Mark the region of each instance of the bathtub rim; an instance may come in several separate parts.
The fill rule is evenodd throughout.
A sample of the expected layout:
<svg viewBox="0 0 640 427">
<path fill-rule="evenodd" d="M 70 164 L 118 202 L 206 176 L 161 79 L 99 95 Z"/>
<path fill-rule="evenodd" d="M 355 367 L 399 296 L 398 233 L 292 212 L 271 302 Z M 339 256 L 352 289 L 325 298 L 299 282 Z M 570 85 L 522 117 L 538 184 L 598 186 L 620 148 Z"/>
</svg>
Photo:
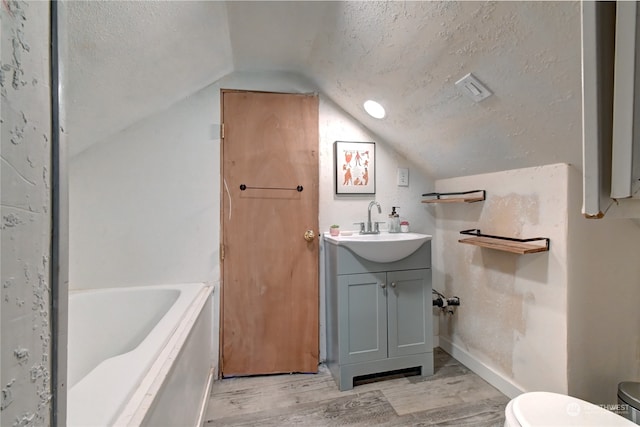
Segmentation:
<svg viewBox="0 0 640 427">
<path fill-rule="evenodd" d="M 149 337 L 159 335 L 156 329 L 159 324 L 167 325 L 166 319 L 177 306 L 182 305 L 183 307 L 175 321 L 168 325 L 171 329 L 164 329 L 165 333 L 153 355 L 149 357 L 145 370 L 150 366 L 153 359 L 157 357 L 181 320 L 188 306 L 195 298 L 199 291 L 201 284 L 166 285 L 140 286 L 79 290 L 71 291 L 69 297 L 69 317 L 71 321 L 68 330 L 68 347 L 73 351 L 79 351 L 80 345 L 84 345 L 82 340 L 78 340 L 77 336 L 82 327 L 77 329 L 73 327 L 75 323 L 84 323 L 86 316 L 92 317 L 94 311 L 84 312 L 80 307 L 92 306 L 98 300 L 101 305 L 120 304 L 122 298 L 129 298 L 130 292 L 135 292 L 138 299 L 153 300 L 154 311 L 161 307 L 156 305 L 156 301 L 162 304 L 162 300 L 157 300 L 156 292 L 159 291 L 163 294 L 168 291 L 172 294 L 170 304 L 164 306 L 154 324 L 151 319 L 147 324 L 146 334 L 130 346 L 109 354 L 105 357 L 96 359 L 97 363 L 91 364 L 91 369 L 79 375 L 78 369 L 70 366 L 74 361 L 70 355 L 67 362 L 67 386 L 70 393 L 78 385 L 82 386 L 83 381 L 105 362 L 130 355 L 139 351 L 139 349 L 148 347 L 147 341 Z M 126 306 L 124 313 L 135 310 L 135 303 L 133 306 L 122 304 Z M 105 304 L 103 298 L 104 294 L 113 299 Z M 71 340 L 72 334 L 76 336 L 75 341 Z M 156 313 L 149 313 L 150 316 L 156 316 Z M 119 307 L 117 313 L 123 313 Z M 111 334 L 115 333 L 111 329 Z"/>
<path fill-rule="evenodd" d="M 138 387 L 131 396 L 121 412 L 117 415 L 114 425 L 123 426 L 141 426 L 148 412 L 152 407 L 154 399 L 162 387 L 171 371 L 173 365 L 203 309 L 214 290 L 214 285 L 205 283 L 193 284 L 202 286 L 181 319 L 179 324 L 173 332 L 156 359 L 143 377 Z M 212 375 L 212 369 L 209 374 Z"/>
</svg>

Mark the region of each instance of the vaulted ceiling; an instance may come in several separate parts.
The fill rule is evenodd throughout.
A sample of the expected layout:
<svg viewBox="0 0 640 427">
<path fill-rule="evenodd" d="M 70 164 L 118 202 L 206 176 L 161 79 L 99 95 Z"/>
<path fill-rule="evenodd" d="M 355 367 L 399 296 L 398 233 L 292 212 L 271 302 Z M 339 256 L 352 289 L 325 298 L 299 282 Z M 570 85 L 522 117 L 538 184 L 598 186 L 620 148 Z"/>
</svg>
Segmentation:
<svg viewBox="0 0 640 427">
<path fill-rule="evenodd" d="M 63 100 L 71 154 L 75 154 L 236 71 L 284 71 L 298 73 L 313 83 L 326 96 L 434 178 L 441 178 L 562 162 L 581 165 L 581 104 L 580 7 L 578 2 L 458 2 L 454 1 L 394 2 L 357 1 L 347 2 L 292 1 L 288 2 L 147 1 L 123 2 L 65 1 L 60 27 L 65 42 L 61 53 L 64 78 Z M 453 83 L 471 71 L 494 93 L 479 104 L 461 94 Z M 361 106 L 369 98 L 377 100 L 387 108 L 387 118 L 380 120 L 368 117 Z"/>
</svg>

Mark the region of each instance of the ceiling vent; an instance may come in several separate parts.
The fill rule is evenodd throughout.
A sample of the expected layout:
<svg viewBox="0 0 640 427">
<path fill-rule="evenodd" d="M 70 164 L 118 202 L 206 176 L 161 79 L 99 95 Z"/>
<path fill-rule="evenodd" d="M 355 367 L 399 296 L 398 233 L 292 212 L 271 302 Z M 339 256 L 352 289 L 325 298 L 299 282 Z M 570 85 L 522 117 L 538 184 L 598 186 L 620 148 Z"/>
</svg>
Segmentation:
<svg viewBox="0 0 640 427">
<path fill-rule="evenodd" d="M 479 102 L 492 95 L 492 92 L 485 86 L 474 76 L 470 73 L 456 82 L 455 85 L 461 93 L 470 98 L 476 102 Z"/>
</svg>

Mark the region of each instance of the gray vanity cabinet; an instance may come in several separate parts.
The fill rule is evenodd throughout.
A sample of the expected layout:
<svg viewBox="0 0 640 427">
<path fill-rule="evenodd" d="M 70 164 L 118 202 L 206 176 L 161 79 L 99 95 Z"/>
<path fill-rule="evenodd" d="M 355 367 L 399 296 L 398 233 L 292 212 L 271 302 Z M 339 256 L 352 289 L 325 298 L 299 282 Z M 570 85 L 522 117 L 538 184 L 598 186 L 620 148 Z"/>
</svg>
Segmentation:
<svg viewBox="0 0 640 427">
<path fill-rule="evenodd" d="M 433 348 L 430 245 L 428 241 L 413 254 L 402 260 L 392 263 L 373 263 L 359 257 L 345 248 L 325 243 L 327 282 L 327 363 L 341 390 L 353 389 L 353 378 L 357 376 L 420 366 L 422 376 L 433 375 Z"/>
</svg>

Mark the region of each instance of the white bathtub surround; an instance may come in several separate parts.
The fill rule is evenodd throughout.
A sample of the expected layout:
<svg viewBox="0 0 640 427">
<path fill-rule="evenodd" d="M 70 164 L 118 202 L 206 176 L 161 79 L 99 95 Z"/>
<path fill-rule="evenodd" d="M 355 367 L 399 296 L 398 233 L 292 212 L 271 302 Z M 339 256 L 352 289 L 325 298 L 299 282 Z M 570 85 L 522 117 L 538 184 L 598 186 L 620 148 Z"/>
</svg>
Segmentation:
<svg viewBox="0 0 640 427">
<path fill-rule="evenodd" d="M 193 418 L 191 425 L 195 425 L 202 403 L 205 402 L 212 370 L 211 295 L 212 288 L 201 284 L 185 284 L 79 291 L 71 293 L 69 305 L 69 365 L 68 426 L 105 425 L 144 425 L 153 418 L 155 409 L 163 411 L 164 421 L 179 418 L 178 424 L 184 424 L 189 418 Z M 182 400 L 174 399 L 170 405 L 157 403 L 166 393 L 165 388 L 171 384 L 173 372 L 179 372 L 183 384 L 189 391 Z M 190 334 L 194 337 L 196 345 L 191 341 Z M 184 364 L 190 368 L 184 371 Z"/>
<path fill-rule="evenodd" d="M 142 425 L 152 427 L 164 425 L 179 425 L 202 426 L 207 407 L 212 386 L 216 376 L 216 368 L 210 367 L 217 364 L 217 352 L 205 350 L 205 345 L 210 345 L 210 340 L 212 336 L 211 299 L 208 299 L 199 317 L 191 330 L 184 330 L 188 335 L 182 348 L 174 347 L 174 353 L 178 351 L 174 364 L 164 383 L 159 390 L 149 409 L 144 406 L 149 402 L 147 395 L 129 425 Z M 165 371 L 161 370 L 160 375 L 156 378 L 162 378 Z M 141 416 L 145 416 L 142 423 L 137 422 Z M 152 387 L 158 385 L 158 379 L 156 379 Z M 208 376 L 206 370 L 209 366 Z"/>
<path fill-rule="evenodd" d="M 217 355 L 213 350 L 211 287 L 204 287 L 199 291 L 191 305 L 187 309 L 182 320 L 159 356 L 117 420 L 115 425 L 139 426 L 180 425 L 201 426 L 214 377 L 213 360 Z"/>
<path fill-rule="evenodd" d="M 568 275 L 567 259 L 568 207 L 568 164 L 546 166 L 441 180 L 436 181 L 436 192 L 482 189 L 487 190 L 487 200 L 478 203 L 436 205 L 436 234 L 434 238 L 434 287 L 447 295 L 460 296 L 462 304 L 454 316 L 441 315 L 439 327 L 440 343 L 466 364 L 484 366 L 485 378 L 510 397 L 522 390 L 543 390 L 567 393 L 567 297 Z M 479 228 L 483 233 L 523 238 L 536 237 L 550 237 L 550 251 L 522 256 L 458 243 L 460 230 Z"/>
</svg>

